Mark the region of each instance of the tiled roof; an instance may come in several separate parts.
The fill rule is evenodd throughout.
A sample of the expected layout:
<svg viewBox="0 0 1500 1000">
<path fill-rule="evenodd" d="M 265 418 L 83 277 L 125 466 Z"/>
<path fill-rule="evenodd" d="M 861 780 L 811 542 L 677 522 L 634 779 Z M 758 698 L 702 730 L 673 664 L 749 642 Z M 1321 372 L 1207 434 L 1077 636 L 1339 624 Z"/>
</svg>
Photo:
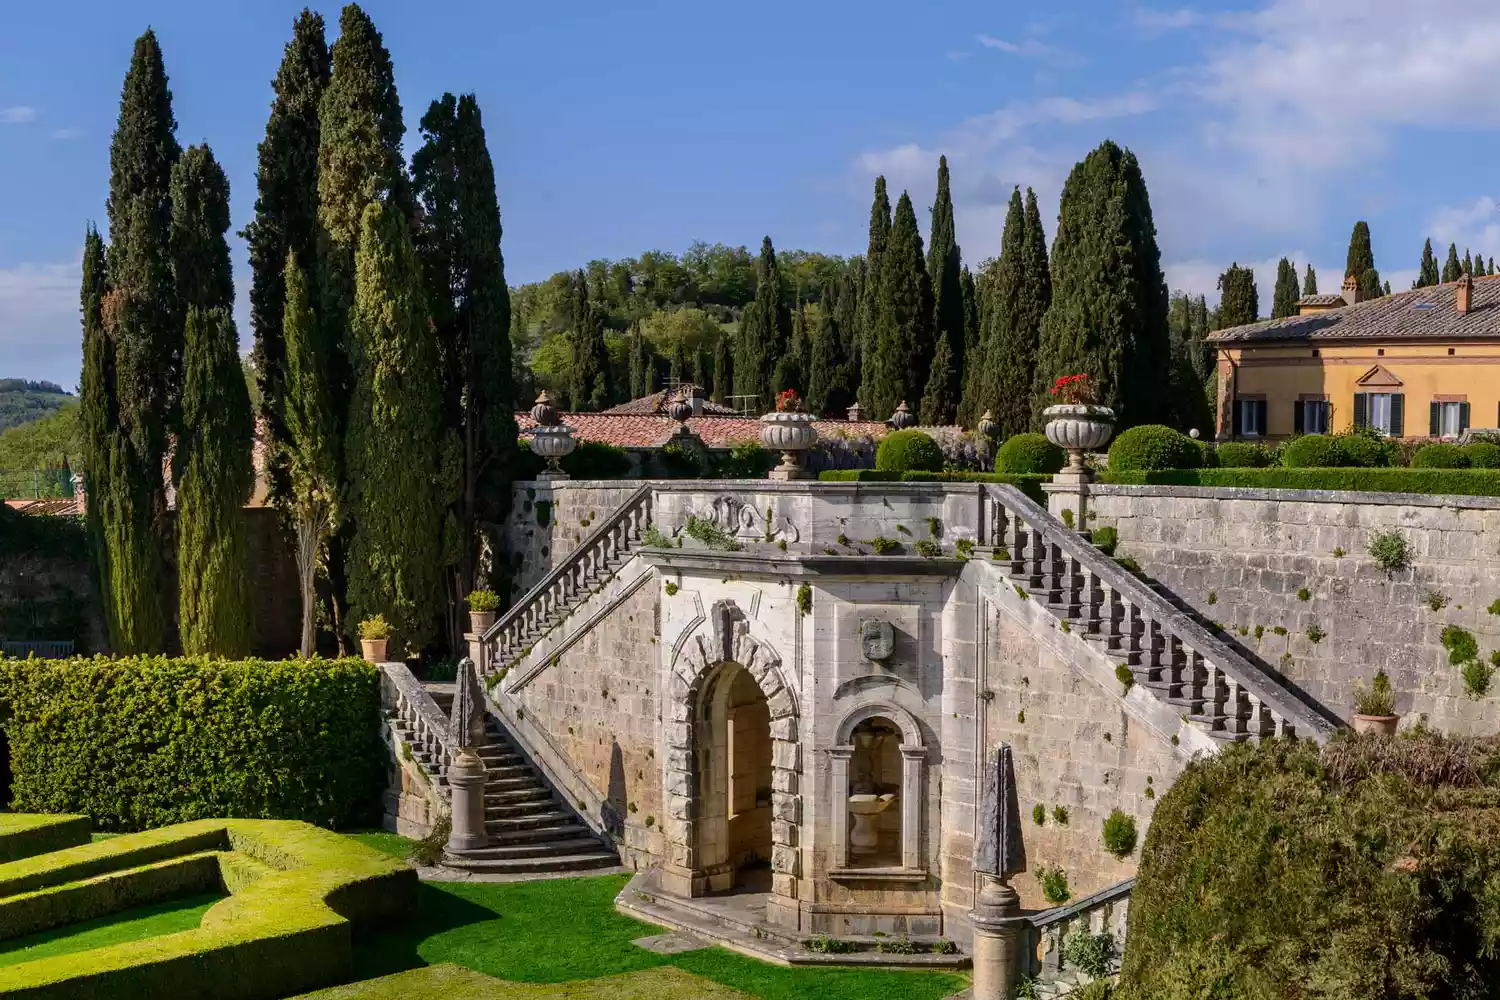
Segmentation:
<svg viewBox="0 0 1500 1000">
<path fill-rule="evenodd" d="M 1302 306 L 1329 307 L 1342 307 L 1345 303 L 1344 297 L 1339 294 L 1317 294 L 1305 296 L 1299 299 L 1297 305 Z"/>
<path fill-rule="evenodd" d="M 1463 340 L 1500 338 L 1500 276 L 1474 279 L 1470 311 L 1463 315 L 1456 310 L 1457 282 L 1411 290 L 1340 308 L 1234 327 L 1215 332 L 1206 337 L 1207 342 L 1222 344 L 1281 341 L 1318 342 L 1349 340 Z"/>
<path fill-rule="evenodd" d="M 20 513 L 32 515 L 81 516 L 78 501 L 73 497 L 65 498 L 21 499 L 5 500 L 6 505 Z"/>
<path fill-rule="evenodd" d="M 654 447 L 666 441 L 675 429 L 676 421 L 666 416 L 608 412 L 595 413 L 562 413 L 562 422 L 574 429 L 576 438 L 581 441 L 598 441 L 621 447 Z M 743 441 L 758 441 L 762 425 L 757 417 L 725 416 L 690 417 L 686 422 L 688 428 L 709 448 L 726 448 Z M 821 437 L 880 437 L 888 430 L 883 423 L 872 421 L 856 422 L 820 419 L 815 422 Z M 537 425 L 528 413 L 518 413 L 516 416 L 523 438 Z"/>
<path fill-rule="evenodd" d="M 667 389 L 614 406 L 600 412 L 612 415 L 665 415 L 667 404 L 679 393 L 686 391 L 701 397 L 699 407 L 705 415 L 735 415 L 736 411 L 731 407 L 708 400 L 704 391 L 699 387 L 689 384 L 683 384 L 675 390 Z"/>
</svg>

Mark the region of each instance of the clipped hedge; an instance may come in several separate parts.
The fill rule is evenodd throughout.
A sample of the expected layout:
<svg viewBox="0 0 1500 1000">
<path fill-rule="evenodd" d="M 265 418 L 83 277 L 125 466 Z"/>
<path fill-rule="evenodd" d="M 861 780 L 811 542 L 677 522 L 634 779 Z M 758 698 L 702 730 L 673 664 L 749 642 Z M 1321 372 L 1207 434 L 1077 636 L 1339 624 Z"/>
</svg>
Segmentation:
<svg viewBox="0 0 1500 1000">
<path fill-rule="evenodd" d="M 1287 998 L 1492 998 L 1500 996 L 1500 906 L 1500 745 L 1494 738 L 1459 740 L 1421 731 L 1393 738 L 1342 738 L 1322 749 L 1308 741 L 1273 740 L 1224 746 L 1215 756 L 1195 758 L 1158 802 L 1148 831 L 1130 907 L 1130 933 L 1115 1000 L 1283 1000 Z"/>
<path fill-rule="evenodd" d="M 1005 441 L 997 451 L 995 462 L 996 472 L 1014 474 L 1051 474 L 1059 472 L 1066 462 L 1066 453 L 1040 433 L 1029 432 L 1014 435 Z"/>
<path fill-rule="evenodd" d="M 1374 433 L 1361 431 L 1340 435 L 1336 438 L 1342 451 L 1345 460 L 1343 464 L 1369 468 L 1388 467 L 1396 464 L 1397 447 L 1393 442 Z"/>
<path fill-rule="evenodd" d="M 0 863 L 18 860 L 67 848 L 90 842 L 92 823 L 86 815 L 53 815 L 0 813 Z"/>
<path fill-rule="evenodd" d="M 1282 450 L 1282 464 L 1289 468 L 1327 468 L 1351 466 L 1353 463 L 1340 438 L 1321 434 L 1308 434 L 1289 441 Z"/>
<path fill-rule="evenodd" d="M 1125 472 L 1164 469 L 1195 468 L 1203 463 L 1203 449 L 1187 435 L 1165 425 L 1146 424 L 1133 427 L 1119 434 L 1111 445 L 1108 454 L 1108 469 Z"/>
<path fill-rule="evenodd" d="M 935 439 L 921 431 L 910 429 L 892 432 L 881 441 L 876 451 L 876 469 L 884 471 L 917 471 L 934 472 L 943 470 L 944 459 L 941 447 Z"/>
<path fill-rule="evenodd" d="M 1272 467 L 1255 469 L 1231 468 L 1168 470 L 1122 473 L 1111 470 L 1100 476 L 1102 482 L 1120 485 L 1157 485 L 1276 489 L 1321 490 L 1468 496 L 1500 496 L 1500 470 L 1466 470 L 1391 468 L 1288 468 Z"/>
<path fill-rule="evenodd" d="M 1468 468 L 1471 464 L 1469 455 L 1458 445 L 1444 442 L 1434 442 L 1423 445 L 1416 450 L 1411 462 L 1412 468 L 1445 469 L 1455 469 Z"/>
<path fill-rule="evenodd" d="M 1036 502 L 1045 506 L 1047 497 L 1040 486 L 1051 481 L 1053 477 L 1045 474 L 1029 475 L 998 473 L 966 472 L 897 472 L 882 470 L 860 469 L 856 470 L 830 470 L 820 473 L 819 480 L 826 482 L 946 482 L 1001 483 L 1015 486 Z"/>
<path fill-rule="evenodd" d="M 0 660 L 0 714 L 10 747 L 15 810 L 85 814 L 104 830 L 135 830 L 213 816 L 299 819 L 336 827 L 372 825 L 380 816 L 386 754 L 380 737 L 381 709 L 377 667 L 359 660 L 218 661 L 198 658 L 97 658 L 64 660 Z"/>
<path fill-rule="evenodd" d="M 303 823 L 268 820 L 203 820 L 86 845 L 0 867 L 0 882 L 27 881 L 71 893 L 94 891 L 97 900 L 122 883 L 120 877 L 76 885 L 77 871 L 120 872 L 123 878 L 142 878 L 128 871 L 144 852 L 178 860 L 157 868 L 181 872 L 201 850 L 239 852 L 264 866 L 268 873 L 253 881 L 239 880 L 240 890 L 209 909 L 196 930 L 0 967 L 0 994 L 21 994 L 33 1000 L 143 1000 L 160 996 L 196 1000 L 274 1000 L 345 981 L 352 975 L 352 930 L 355 925 L 377 926 L 403 917 L 416 909 L 416 872 L 400 861 L 351 840 Z"/>
<path fill-rule="evenodd" d="M 1500 445 L 1490 441 L 1476 441 L 1462 447 L 1462 451 L 1468 457 L 1470 467 L 1478 469 L 1500 469 Z"/>
<path fill-rule="evenodd" d="M 1259 443 L 1227 442 L 1217 446 L 1215 450 L 1215 463 L 1218 467 L 1229 468 L 1263 468 L 1271 465 L 1273 460 L 1272 452 L 1264 445 Z"/>
<path fill-rule="evenodd" d="M 97 919 L 138 907 L 194 895 L 219 892 L 223 884 L 218 852 L 205 851 L 122 871 L 110 872 L 88 880 L 73 882 L 0 900 L 0 941 Z"/>
</svg>

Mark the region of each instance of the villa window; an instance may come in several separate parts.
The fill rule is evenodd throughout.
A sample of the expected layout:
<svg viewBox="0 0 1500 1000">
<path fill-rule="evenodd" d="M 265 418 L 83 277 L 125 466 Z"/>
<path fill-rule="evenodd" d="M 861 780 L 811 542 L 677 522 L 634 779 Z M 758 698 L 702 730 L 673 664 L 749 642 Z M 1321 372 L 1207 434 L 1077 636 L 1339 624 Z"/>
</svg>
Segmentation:
<svg viewBox="0 0 1500 1000">
<path fill-rule="evenodd" d="M 1429 434 L 1433 437 L 1458 438 L 1469 426 L 1470 409 L 1467 400 L 1450 398 L 1440 398 L 1432 401 L 1430 405 L 1430 417 Z"/>
<path fill-rule="evenodd" d="M 1312 398 L 1299 400 L 1294 403 L 1294 433 L 1325 434 L 1329 431 L 1331 412 L 1331 404 L 1325 399 Z"/>
<path fill-rule="evenodd" d="M 1400 437 L 1404 435 L 1404 393 L 1393 393 L 1370 392 L 1354 394 L 1354 424 L 1356 428 L 1368 428 L 1390 437 Z"/>
<path fill-rule="evenodd" d="M 1267 431 L 1267 402 L 1263 397 L 1257 398 L 1237 397 L 1234 404 L 1234 435 L 1252 437 L 1265 435 Z"/>
</svg>

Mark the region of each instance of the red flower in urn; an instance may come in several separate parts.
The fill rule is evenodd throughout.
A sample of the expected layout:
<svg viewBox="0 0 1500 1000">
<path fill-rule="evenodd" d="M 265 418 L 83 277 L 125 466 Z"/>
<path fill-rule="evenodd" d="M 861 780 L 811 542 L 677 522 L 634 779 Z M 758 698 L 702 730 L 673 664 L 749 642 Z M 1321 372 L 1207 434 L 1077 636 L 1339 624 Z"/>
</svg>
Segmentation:
<svg viewBox="0 0 1500 1000">
<path fill-rule="evenodd" d="M 787 389 L 776 397 L 775 406 L 776 412 L 798 412 L 803 408 L 800 398 L 794 389 Z"/>
<path fill-rule="evenodd" d="M 1062 404 L 1078 404 L 1091 405 L 1096 403 L 1096 394 L 1094 386 L 1088 374 L 1076 374 L 1059 377 L 1049 392 Z"/>
</svg>

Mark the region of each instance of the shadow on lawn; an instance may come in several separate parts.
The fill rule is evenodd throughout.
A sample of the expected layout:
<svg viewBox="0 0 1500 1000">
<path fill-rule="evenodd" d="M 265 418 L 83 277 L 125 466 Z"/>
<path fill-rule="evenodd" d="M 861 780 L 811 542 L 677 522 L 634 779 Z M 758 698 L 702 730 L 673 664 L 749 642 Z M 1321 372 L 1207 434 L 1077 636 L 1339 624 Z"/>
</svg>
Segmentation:
<svg viewBox="0 0 1500 1000">
<path fill-rule="evenodd" d="M 355 934 L 353 956 L 355 979 L 367 979 L 429 965 L 419 954 L 420 945 L 431 936 L 465 926 L 497 919 L 498 912 L 422 882 L 417 891 L 417 911 L 400 924 L 365 929 Z"/>
</svg>

